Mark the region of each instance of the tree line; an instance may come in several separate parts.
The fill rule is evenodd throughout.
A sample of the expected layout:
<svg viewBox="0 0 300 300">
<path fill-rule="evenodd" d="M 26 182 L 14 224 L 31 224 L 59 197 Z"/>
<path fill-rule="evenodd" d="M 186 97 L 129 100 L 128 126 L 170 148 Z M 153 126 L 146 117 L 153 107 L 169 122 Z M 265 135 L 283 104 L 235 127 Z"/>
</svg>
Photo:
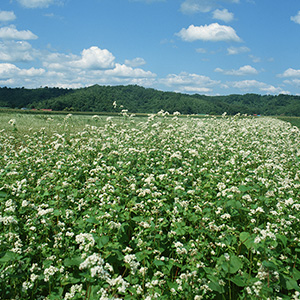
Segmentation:
<svg viewBox="0 0 300 300">
<path fill-rule="evenodd" d="M 225 112 L 231 115 L 239 113 L 244 114 L 271 115 L 300 116 L 300 96 L 278 94 L 280 95 L 270 95 L 248 94 L 241 95 L 237 94 L 220 96 L 211 96 L 196 94 L 191 95 L 187 94 L 172 92 L 165 92 L 135 85 L 105 86 L 95 85 L 90 87 L 75 89 L 51 88 L 47 87 L 35 89 L 15 88 L 10 88 L 4 87 L 0 88 L 0 107 L 14 108 L 43 109 L 51 109 L 57 111 L 61 111 L 65 110 L 69 111 L 96 112 L 119 112 L 125 109 L 133 113 L 155 113 L 161 110 L 167 111 L 171 113 L 178 111 L 183 114 L 221 114 Z M 115 101 L 117 106 L 112 106 Z"/>
</svg>

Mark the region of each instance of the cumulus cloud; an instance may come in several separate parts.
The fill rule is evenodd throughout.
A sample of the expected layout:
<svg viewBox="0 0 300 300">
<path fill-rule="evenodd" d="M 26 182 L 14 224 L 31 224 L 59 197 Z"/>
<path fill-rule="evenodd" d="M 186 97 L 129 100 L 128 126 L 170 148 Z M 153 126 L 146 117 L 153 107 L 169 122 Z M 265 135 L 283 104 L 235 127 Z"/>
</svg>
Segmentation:
<svg viewBox="0 0 300 300">
<path fill-rule="evenodd" d="M 21 5 L 27 8 L 43 8 L 47 7 L 55 2 L 55 0 L 17 0 Z"/>
<path fill-rule="evenodd" d="M 185 92 L 208 93 L 212 91 L 212 87 L 213 87 L 220 83 L 219 81 L 215 81 L 204 75 L 192 74 L 186 72 L 182 72 L 178 74 L 170 74 L 165 78 L 160 80 L 161 83 L 169 87 L 171 87 L 178 91 Z"/>
<path fill-rule="evenodd" d="M 292 69 L 294 68 L 290 68 L 286 70 L 285 70 L 283 74 L 279 74 L 278 77 L 300 77 L 300 70 Z"/>
<path fill-rule="evenodd" d="M 146 61 L 142 58 L 138 57 L 136 58 L 135 58 L 131 60 L 126 59 L 125 62 L 126 65 L 132 67 L 137 67 L 143 65 L 147 64 L 146 63 Z"/>
<path fill-rule="evenodd" d="M 46 86 L 54 86 L 68 88 L 77 88 L 97 84 L 109 85 L 118 84 L 136 84 L 146 86 L 153 86 L 156 79 L 156 74 L 142 69 L 133 67 L 123 64 L 115 63 L 115 57 L 108 50 L 99 48 L 94 46 L 83 50 L 80 55 L 60 53 L 51 53 L 43 56 L 43 68 L 45 69 L 45 73 L 27 81 L 27 87 Z M 10 85 L 14 84 L 22 77 L 18 76 L 14 76 L 14 83 L 10 83 Z M 4 85 L 3 80 L 0 84 Z"/>
<path fill-rule="evenodd" d="M 212 11 L 212 10 L 217 8 L 221 3 L 239 3 L 239 0 L 186 0 L 182 2 L 180 9 L 181 12 L 187 14 L 200 13 L 198 12 L 205 13 Z"/>
<path fill-rule="evenodd" d="M 230 12 L 226 9 L 221 10 L 217 9 L 213 12 L 213 18 L 216 19 L 221 20 L 225 22 L 231 22 L 234 18 L 234 14 Z"/>
<path fill-rule="evenodd" d="M 0 28 L 0 38 L 8 40 L 31 40 L 39 38 L 34 34 L 31 31 L 27 30 L 18 31 L 15 27 L 16 26 L 11 26 L 7 27 L 4 27 Z"/>
<path fill-rule="evenodd" d="M 297 12 L 299 13 L 295 16 L 292 16 L 290 19 L 294 22 L 298 24 L 300 24 L 300 11 Z"/>
<path fill-rule="evenodd" d="M 134 68 L 121 64 L 116 63 L 115 68 L 110 70 L 106 70 L 105 73 L 105 75 L 121 77 L 130 77 L 141 78 L 154 77 L 157 75 L 149 71 L 145 71 L 139 68 L 134 69 Z"/>
<path fill-rule="evenodd" d="M 248 47 L 244 46 L 240 47 L 231 47 L 227 48 L 228 54 L 229 55 L 236 55 L 242 53 L 248 52 L 251 50 Z"/>
<path fill-rule="evenodd" d="M 180 32 L 176 33 L 182 40 L 190 42 L 198 40 L 209 41 L 231 41 L 240 42 L 241 40 L 238 36 L 233 28 L 229 26 L 221 25 L 217 23 L 213 23 L 209 25 L 199 26 L 190 25 L 187 29 L 183 28 Z"/>
<path fill-rule="evenodd" d="M 95 46 L 93 46 L 88 49 L 84 49 L 81 54 L 82 55 L 80 59 L 75 61 L 71 62 L 71 66 L 86 69 L 109 69 L 114 68 L 115 62 L 114 64 L 115 57 L 106 49 L 101 49 Z"/>
<path fill-rule="evenodd" d="M 215 71 L 215 72 L 219 72 L 224 74 L 226 75 L 241 76 L 250 75 L 254 75 L 258 74 L 258 71 L 253 67 L 249 65 L 245 65 L 236 70 L 232 69 L 233 70 L 224 70 L 220 68 L 216 68 Z"/>
<path fill-rule="evenodd" d="M 39 76 L 45 73 L 45 70 L 41 68 L 39 69 L 32 68 L 28 69 L 21 69 L 14 65 L 15 64 L 5 63 L 1 63 L 0 66 L 0 79 L 3 80 L 7 80 L 14 77 L 26 77 Z"/>
<path fill-rule="evenodd" d="M 240 81 L 232 82 L 231 85 L 235 88 L 237 88 L 245 92 L 249 91 L 253 92 L 253 89 L 256 89 L 262 92 L 270 94 L 289 94 L 289 91 L 285 91 L 278 87 L 254 80 L 243 80 L 245 81 Z"/>
<path fill-rule="evenodd" d="M 284 80 L 284 83 L 287 84 L 294 86 L 298 88 L 300 87 L 300 79 L 294 79 L 290 80 Z"/>
<path fill-rule="evenodd" d="M 16 19 L 16 17 L 13 11 L 0 11 L 0 22 L 8 22 L 12 21 Z"/>
<path fill-rule="evenodd" d="M 31 45 L 26 41 L 3 41 L 5 42 L 0 42 L 0 61 L 11 62 L 25 62 L 32 61 L 39 55 L 39 51 L 33 49 Z"/>
</svg>

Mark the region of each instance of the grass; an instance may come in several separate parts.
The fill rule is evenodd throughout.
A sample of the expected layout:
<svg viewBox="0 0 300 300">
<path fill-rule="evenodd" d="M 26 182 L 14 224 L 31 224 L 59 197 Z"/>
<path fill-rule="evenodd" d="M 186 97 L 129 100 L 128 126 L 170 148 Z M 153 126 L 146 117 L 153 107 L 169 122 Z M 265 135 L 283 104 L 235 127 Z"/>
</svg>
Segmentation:
<svg viewBox="0 0 300 300">
<path fill-rule="evenodd" d="M 300 128 L 300 117 L 278 117 L 278 119 L 283 120 L 283 121 L 291 123 L 292 125 L 297 127 Z"/>
</svg>

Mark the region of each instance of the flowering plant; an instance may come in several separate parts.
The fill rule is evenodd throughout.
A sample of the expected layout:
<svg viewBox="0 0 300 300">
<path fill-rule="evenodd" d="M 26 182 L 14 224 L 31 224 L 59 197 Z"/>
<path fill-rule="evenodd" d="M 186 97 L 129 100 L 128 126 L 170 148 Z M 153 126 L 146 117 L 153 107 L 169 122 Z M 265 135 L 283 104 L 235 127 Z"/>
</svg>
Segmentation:
<svg viewBox="0 0 300 300">
<path fill-rule="evenodd" d="M 144 118 L 110 119 L 81 116 L 69 116 L 63 120 L 61 127 L 32 131 L 25 136 L 8 128 L 2 131 L 0 138 L 0 267 L 0 294 L 2 299 L 235 299 L 299 299 L 300 262 L 299 258 L 300 246 L 300 130 L 282 121 L 269 118 L 229 117 L 201 119 L 161 113 Z M 54 115 L 49 127 L 57 123 Z M 85 124 L 79 131 L 76 123 Z"/>
</svg>

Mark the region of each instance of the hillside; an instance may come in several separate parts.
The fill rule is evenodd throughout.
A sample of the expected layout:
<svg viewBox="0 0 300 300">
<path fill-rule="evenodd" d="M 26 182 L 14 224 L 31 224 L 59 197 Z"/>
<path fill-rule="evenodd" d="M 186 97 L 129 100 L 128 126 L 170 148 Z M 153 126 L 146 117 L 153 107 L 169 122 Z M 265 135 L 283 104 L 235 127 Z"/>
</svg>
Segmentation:
<svg viewBox="0 0 300 300">
<path fill-rule="evenodd" d="M 14 88 L 0 88 L 0 107 L 20 108 L 24 107 L 41 109 L 46 108 L 57 110 L 107 112 L 118 112 L 125 109 L 133 113 L 155 113 L 161 110 L 167 111 L 171 113 L 178 111 L 184 114 L 221 114 L 226 111 L 228 114 L 245 113 L 250 114 L 273 115 L 300 116 L 300 96 L 286 95 L 277 95 L 279 96 L 251 94 L 220 96 L 208 96 L 196 94 L 192 95 L 172 92 L 165 92 L 133 85 L 123 86 L 103 86 L 95 85 L 90 87 L 77 89 L 45 88 L 34 89 Z M 117 108 L 112 107 L 115 100 L 117 103 Z"/>
</svg>

